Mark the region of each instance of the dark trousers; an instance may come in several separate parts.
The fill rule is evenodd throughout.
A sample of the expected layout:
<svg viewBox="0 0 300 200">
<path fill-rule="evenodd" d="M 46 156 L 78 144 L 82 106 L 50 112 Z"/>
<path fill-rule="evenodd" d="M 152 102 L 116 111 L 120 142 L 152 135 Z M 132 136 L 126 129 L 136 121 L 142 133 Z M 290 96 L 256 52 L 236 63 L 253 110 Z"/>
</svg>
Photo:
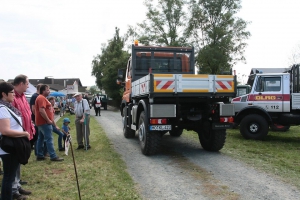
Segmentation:
<svg viewBox="0 0 300 200">
<path fill-rule="evenodd" d="M 98 116 L 102 115 L 100 114 L 101 110 L 100 107 L 95 107 L 96 116 L 100 115 Z"/>
<path fill-rule="evenodd" d="M 12 199 L 12 185 L 14 181 L 16 176 L 16 172 L 18 168 L 19 164 L 19 163 L 16 156 L 12 154 L 3 154 L 5 155 L 0 155 L 1 159 L 2 159 L 3 167 L 4 174 L 3 175 L 1 190 L 1 199 L 4 200 L 8 200 Z"/>
</svg>

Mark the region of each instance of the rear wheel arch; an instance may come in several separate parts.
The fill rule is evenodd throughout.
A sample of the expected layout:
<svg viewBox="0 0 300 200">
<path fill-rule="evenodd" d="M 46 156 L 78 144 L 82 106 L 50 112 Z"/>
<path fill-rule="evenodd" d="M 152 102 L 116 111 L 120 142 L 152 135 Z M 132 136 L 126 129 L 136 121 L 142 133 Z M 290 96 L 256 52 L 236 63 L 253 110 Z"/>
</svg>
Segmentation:
<svg viewBox="0 0 300 200">
<path fill-rule="evenodd" d="M 240 124 L 244 117 L 248 115 L 256 114 L 261 116 L 265 118 L 268 123 L 270 124 L 272 123 L 272 119 L 268 112 L 267 112 L 263 109 L 259 107 L 253 107 L 251 108 L 246 108 L 242 110 L 238 113 L 236 115 L 234 121 L 236 124 Z"/>
<path fill-rule="evenodd" d="M 147 104 L 148 106 L 148 101 L 146 100 L 140 100 L 138 103 L 138 107 L 136 115 L 136 124 L 138 127 L 139 121 L 139 120 L 141 112 L 142 112 L 144 111 L 146 116 L 148 116 L 148 111 L 147 106 L 148 108 Z"/>
</svg>

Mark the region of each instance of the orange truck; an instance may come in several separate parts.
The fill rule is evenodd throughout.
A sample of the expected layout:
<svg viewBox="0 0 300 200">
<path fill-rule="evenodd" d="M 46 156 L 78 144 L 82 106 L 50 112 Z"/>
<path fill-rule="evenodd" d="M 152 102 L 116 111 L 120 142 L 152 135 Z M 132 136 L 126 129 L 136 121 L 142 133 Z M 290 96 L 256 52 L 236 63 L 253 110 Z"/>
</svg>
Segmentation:
<svg viewBox="0 0 300 200">
<path fill-rule="evenodd" d="M 125 138 L 134 138 L 137 133 L 140 142 L 141 150 L 144 155 L 151 155 L 159 152 L 162 136 L 167 133 L 174 137 L 180 137 L 184 129 L 195 131 L 198 135 L 200 143 L 205 150 L 212 151 L 219 151 L 224 146 L 226 135 L 226 129 L 233 127 L 234 106 L 229 102 L 235 96 L 236 90 L 236 76 L 232 75 L 199 75 L 195 74 L 194 60 L 194 49 L 187 47 L 170 47 L 140 46 L 137 44 L 132 45 L 132 54 L 128 61 L 127 66 L 126 73 L 122 70 L 118 70 L 118 83 L 125 87 L 120 108 L 123 124 L 123 133 Z"/>
</svg>

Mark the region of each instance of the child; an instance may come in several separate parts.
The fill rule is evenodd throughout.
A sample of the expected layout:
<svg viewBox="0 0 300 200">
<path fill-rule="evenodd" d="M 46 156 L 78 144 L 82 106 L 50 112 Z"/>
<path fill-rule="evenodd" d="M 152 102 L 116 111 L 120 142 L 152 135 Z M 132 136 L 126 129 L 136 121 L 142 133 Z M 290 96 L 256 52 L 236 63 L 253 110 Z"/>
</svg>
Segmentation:
<svg viewBox="0 0 300 200">
<path fill-rule="evenodd" d="M 62 131 L 64 134 L 63 139 L 65 144 L 66 137 L 70 134 L 69 133 L 70 128 L 69 125 L 70 121 L 69 118 L 64 118 L 62 127 Z"/>
</svg>

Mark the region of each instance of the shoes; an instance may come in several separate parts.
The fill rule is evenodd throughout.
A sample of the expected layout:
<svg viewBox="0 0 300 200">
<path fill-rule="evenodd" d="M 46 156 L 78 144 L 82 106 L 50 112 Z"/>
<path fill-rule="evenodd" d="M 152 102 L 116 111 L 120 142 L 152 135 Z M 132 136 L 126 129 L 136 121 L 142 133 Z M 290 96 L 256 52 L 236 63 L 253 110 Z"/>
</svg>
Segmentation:
<svg viewBox="0 0 300 200">
<path fill-rule="evenodd" d="M 63 158 L 56 157 L 49 160 L 53 161 L 63 161 L 65 159 Z"/>
<path fill-rule="evenodd" d="M 60 148 L 59 151 L 65 151 L 65 148 Z"/>
<path fill-rule="evenodd" d="M 30 195 L 32 192 L 28 190 L 25 190 L 21 188 L 19 188 L 19 193 L 22 195 Z"/>
<path fill-rule="evenodd" d="M 76 150 L 83 149 L 85 147 L 83 145 L 79 145 Z"/>
<path fill-rule="evenodd" d="M 14 193 L 13 195 L 13 199 L 16 200 L 26 200 L 27 198 L 27 196 L 22 195 L 19 193 Z"/>
<path fill-rule="evenodd" d="M 37 157 L 36 159 L 37 161 L 41 161 L 45 160 L 45 157 Z"/>
<path fill-rule="evenodd" d="M 22 185 L 28 184 L 27 183 L 27 181 L 23 181 L 21 180 L 18 182 Z"/>
</svg>

